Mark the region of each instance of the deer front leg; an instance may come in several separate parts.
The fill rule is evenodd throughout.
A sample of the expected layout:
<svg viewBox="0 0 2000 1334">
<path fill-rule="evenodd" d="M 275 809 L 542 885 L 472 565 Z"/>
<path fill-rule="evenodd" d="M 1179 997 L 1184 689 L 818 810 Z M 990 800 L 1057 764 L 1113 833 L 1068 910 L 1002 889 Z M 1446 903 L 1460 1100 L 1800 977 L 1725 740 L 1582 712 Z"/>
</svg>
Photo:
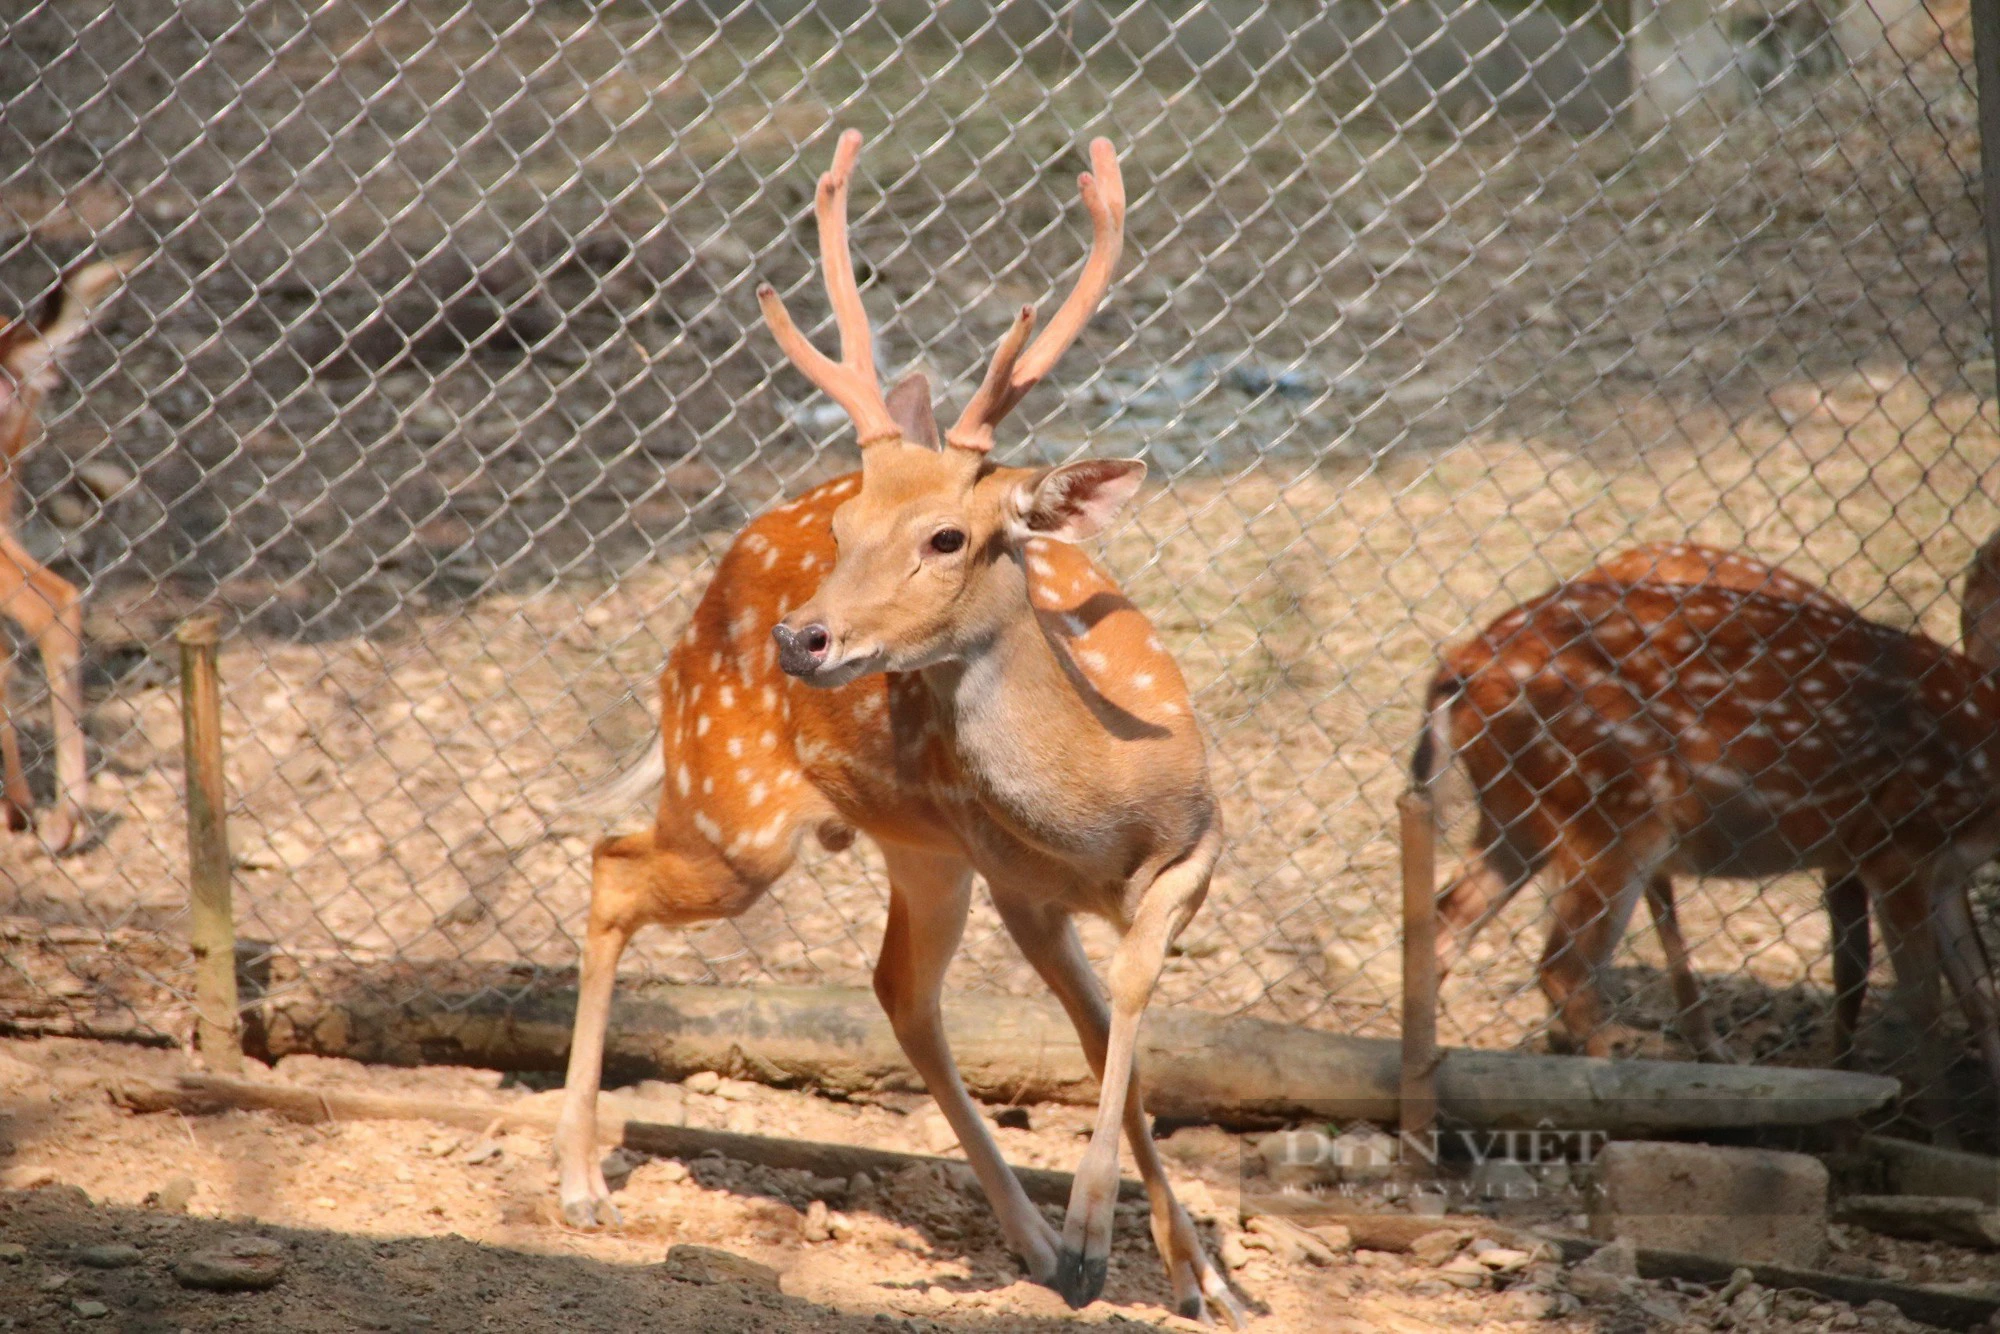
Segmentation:
<svg viewBox="0 0 2000 1334">
<path fill-rule="evenodd" d="M 1098 1298 L 1106 1281 L 1117 1194 L 1120 1131 L 1133 1088 L 1137 1030 L 1164 963 L 1167 949 L 1203 900 L 1221 845 L 1220 830 L 1211 828 L 1184 859 L 1164 869 L 1143 892 L 1130 926 L 1112 957 L 1109 980 L 1111 1018 L 1101 1081 L 1100 1101 L 1091 1141 L 1077 1170 L 1065 1220 L 1056 1290 L 1075 1309 Z"/>
<path fill-rule="evenodd" d="M 1168 1272 L 1178 1312 L 1187 1318 L 1208 1321 L 1210 1303 L 1220 1308 L 1236 1329 L 1246 1324 L 1242 1308 L 1206 1252 L 1191 1218 L 1174 1196 L 1143 1108 L 1140 1078 L 1136 1065 L 1125 1103 L 1124 1130 L 1149 1197 L 1153 1238 Z M 1110 1034 L 1111 1013 L 1067 912 L 995 890 L 994 901 L 1009 932 L 1069 1015 L 1093 1072 L 1102 1080 Z"/>
<path fill-rule="evenodd" d="M 1008 1244 L 1036 1283 L 1052 1286 L 1057 1270 L 1057 1237 L 1027 1197 L 964 1086 L 944 1037 L 940 998 L 945 972 L 960 942 L 970 901 L 971 869 L 961 857 L 882 844 L 891 886 L 888 920 L 874 978 L 874 988 L 900 1044 L 957 1137 L 994 1210 Z"/>
<path fill-rule="evenodd" d="M 1733 1054 L 1717 1033 L 1707 1000 L 1694 973 L 1690 954 L 1680 927 L 1670 877 L 1656 873 L 1647 884 L 1646 897 L 1666 962 L 1678 1010 L 1678 1021 L 1686 1038 L 1701 1060 L 1719 1063 L 1731 1063 Z"/>
</svg>

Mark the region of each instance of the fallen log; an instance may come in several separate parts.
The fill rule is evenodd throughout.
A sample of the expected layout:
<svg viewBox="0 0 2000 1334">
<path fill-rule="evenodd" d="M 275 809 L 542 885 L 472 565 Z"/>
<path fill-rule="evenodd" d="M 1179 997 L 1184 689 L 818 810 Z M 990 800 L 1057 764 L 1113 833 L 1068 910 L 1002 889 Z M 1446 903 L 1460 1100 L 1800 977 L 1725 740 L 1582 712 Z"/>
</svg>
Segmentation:
<svg viewBox="0 0 2000 1334">
<path fill-rule="evenodd" d="M 363 1092 L 185 1073 L 173 1079 L 128 1078 L 111 1085 L 110 1096 L 120 1106 L 139 1113 L 174 1111 L 186 1115 L 208 1115 L 227 1110 L 266 1111 L 308 1124 L 347 1120 L 425 1120 L 477 1131 L 519 1129 L 553 1132 L 560 1109 L 547 1103 L 521 1100 L 512 1103 Z M 915 1165 L 964 1165 L 961 1160 L 813 1141 L 773 1138 L 644 1121 L 621 1115 L 616 1098 L 606 1098 L 600 1108 L 598 1140 L 604 1149 L 621 1144 L 638 1152 L 690 1161 L 716 1151 L 731 1159 L 777 1169 L 804 1170 L 822 1177 L 848 1178 L 865 1171 L 879 1179 Z M 1015 1166 L 1014 1171 L 1028 1197 L 1039 1203 L 1067 1205 L 1073 1182 L 1071 1173 Z M 1142 1183 L 1126 1178 L 1120 1181 L 1121 1198 L 1145 1199 Z"/>
<path fill-rule="evenodd" d="M 1845 1120 L 1879 1109 L 1898 1092 L 1892 1079 L 1843 1071 L 1566 1057 L 1457 1049 L 1447 1052 L 1437 1074 L 1440 1113 L 1448 1123 L 1483 1128 L 1594 1130 L 1614 1138 Z M 394 1065 L 445 1063 L 509 1070 L 560 1071 L 567 1059 L 575 995 L 523 970 L 445 963 L 341 968 L 317 964 L 308 984 L 291 988 L 278 968 L 248 1027 L 245 1049 L 268 1060 L 305 1052 Z M 890 1090 L 923 1091 L 870 991 L 837 988 L 686 986 L 635 981 L 621 984 L 605 1058 L 613 1080 L 678 1079 L 698 1070 L 849 1095 Z M 1310 1120 L 1396 1122 L 1400 1080 L 1398 1043 L 1161 1006 L 1149 1012 L 1139 1040 L 1149 1108 L 1159 1115 L 1246 1124 Z M 970 1092 L 987 1102 L 1094 1104 L 1098 1089 L 1066 1017 L 1051 1000 L 957 994 L 945 1004 L 946 1032 Z"/>
</svg>

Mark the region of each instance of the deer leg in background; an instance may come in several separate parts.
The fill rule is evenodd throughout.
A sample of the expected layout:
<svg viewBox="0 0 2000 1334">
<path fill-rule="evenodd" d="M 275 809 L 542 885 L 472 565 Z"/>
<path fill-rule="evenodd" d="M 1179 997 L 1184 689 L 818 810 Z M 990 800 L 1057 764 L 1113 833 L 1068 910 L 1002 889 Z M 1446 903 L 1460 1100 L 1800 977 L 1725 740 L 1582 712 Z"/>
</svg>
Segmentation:
<svg viewBox="0 0 2000 1334">
<path fill-rule="evenodd" d="M 81 686 L 82 611 L 76 588 L 37 563 L 11 534 L 0 533 L 0 569 L 5 569 L 7 581 L 20 580 L 10 595 L 0 602 L 0 612 L 36 640 L 47 678 L 51 703 L 58 792 L 56 802 L 37 822 L 41 837 L 50 849 L 60 852 L 71 848 L 82 834 L 88 785 Z M 8 800 L 16 802 L 13 767 L 18 763 L 18 743 L 8 725 Z"/>
<path fill-rule="evenodd" d="M 1050 1286 L 1057 1276 L 1057 1237 L 1027 1196 L 1001 1154 L 984 1119 L 966 1091 L 945 1039 L 940 1002 L 945 973 L 962 937 L 970 899 L 971 870 L 957 855 L 931 853 L 882 843 L 891 885 L 888 919 L 874 978 L 875 991 L 903 1050 L 957 1136 L 999 1220 L 1004 1235 L 1034 1282 Z"/>
<path fill-rule="evenodd" d="M 1858 870 L 1869 890 L 1895 974 L 1895 999 L 1904 1021 L 1915 1027 L 1915 1074 L 1904 1083 L 1913 1089 L 1911 1102 L 1940 1147 L 1958 1148 L 1953 1097 L 1948 1082 L 1953 1060 L 1943 1033 L 1937 924 L 1917 870 L 1900 857 L 1893 854 L 1871 860 Z"/>
<path fill-rule="evenodd" d="M 996 891 L 993 900 L 1010 934 L 1068 1014 L 1093 1072 L 1102 1082 L 1111 1026 L 1110 1006 L 1085 956 L 1071 916 L 1057 905 L 1029 900 Z M 1124 1128 L 1149 1199 L 1152 1231 L 1157 1249 L 1166 1265 L 1179 1314 L 1194 1320 L 1205 1319 L 1205 1301 L 1220 1307 L 1236 1329 L 1245 1326 L 1244 1314 L 1221 1274 L 1208 1257 L 1191 1218 L 1173 1194 L 1143 1106 L 1135 1067 L 1134 1081 L 1125 1099 Z"/>
<path fill-rule="evenodd" d="M 1690 955 L 1678 921 L 1671 878 L 1657 872 L 1646 884 L 1646 897 L 1665 958 L 1678 1010 L 1677 1021 L 1685 1038 L 1701 1060 L 1725 1063 L 1733 1061 L 1733 1054 L 1717 1035 L 1709 1005 L 1692 967 Z"/>
<path fill-rule="evenodd" d="M 1996 1011 L 1990 963 L 1972 917 L 1966 893 L 1967 873 L 1955 864 L 1955 858 L 1948 852 L 1935 860 L 1930 870 L 1933 906 L 1944 973 L 1960 1003 L 1980 1049 L 1995 1092 L 2000 1094 L 2000 1011 Z"/>
<path fill-rule="evenodd" d="M 1162 870 L 1140 896 L 1138 907 L 1112 958 L 1109 979 L 1111 1017 L 1098 1110 L 1090 1143 L 1077 1169 L 1065 1220 L 1058 1291 L 1074 1308 L 1086 1305 L 1101 1294 L 1107 1274 L 1117 1189 L 1120 1136 L 1128 1095 L 1136 1105 L 1142 1100 L 1134 1070 L 1138 1026 L 1164 964 L 1169 945 L 1202 902 L 1221 847 L 1221 831 L 1212 827 L 1182 860 Z"/>
<path fill-rule="evenodd" d="M 1867 991 L 1871 952 L 1868 892 L 1860 877 L 1850 873 L 1828 876 L 1823 898 L 1829 916 L 1833 958 L 1833 1063 L 1840 1069 L 1853 1068 L 1855 1058 L 1855 1039 Z"/>
<path fill-rule="evenodd" d="M 1439 894 L 1437 952 L 1440 978 L 1467 955 L 1476 939 L 1534 877 L 1541 862 L 1522 858 L 1502 837 L 1483 810 L 1478 817 L 1475 848 L 1461 872 Z"/>
<path fill-rule="evenodd" d="M 1554 896 L 1549 933 L 1540 969 L 1542 987 L 1570 1040 L 1591 1056 L 1615 1055 L 1616 1036 L 1607 1025 L 1599 978 L 1651 875 L 1633 864 L 1620 848 L 1605 848 L 1589 854 L 1566 843 L 1557 853 L 1557 866 L 1567 872 L 1562 889 Z"/>
</svg>

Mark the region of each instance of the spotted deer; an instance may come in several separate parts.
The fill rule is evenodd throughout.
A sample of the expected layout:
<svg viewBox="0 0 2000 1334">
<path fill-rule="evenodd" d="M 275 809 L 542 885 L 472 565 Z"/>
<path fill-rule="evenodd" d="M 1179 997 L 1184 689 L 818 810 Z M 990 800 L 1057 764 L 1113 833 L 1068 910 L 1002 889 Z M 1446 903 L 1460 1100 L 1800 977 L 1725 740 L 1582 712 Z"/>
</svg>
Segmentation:
<svg viewBox="0 0 2000 1334">
<path fill-rule="evenodd" d="M 4 768 L 4 818 L 9 829 L 24 830 L 33 823 L 43 844 L 56 853 L 72 849 L 83 838 L 87 783 L 81 676 L 82 612 L 79 590 L 35 559 L 13 532 L 11 519 L 21 458 L 34 439 L 40 402 L 55 382 L 58 359 L 87 328 L 92 313 L 139 257 L 130 255 L 82 266 L 67 275 L 39 312 L 0 327 L 0 457 L 6 464 L 0 475 L 0 612 L 37 643 L 48 685 L 52 713 L 57 792 L 55 804 L 37 818 L 16 730 L 5 703 L 9 661 L 0 657 L 0 768 Z"/>
<path fill-rule="evenodd" d="M 1596 980 L 1641 894 L 1653 906 L 1690 1042 L 1706 1056 L 1726 1059 L 1696 987 L 1673 912 L 1671 875 L 1763 876 L 1816 868 L 1825 874 L 1835 942 L 1835 1053 L 1847 1061 L 1868 967 L 1868 903 L 1883 928 L 1905 1006 L 1925 1034 L 1936 1032 L 1939 966 L 1956 991 L 1996 1082 L 2000 1082 L 2000 1041 L 1989 966 L 1971 923 L 1965 891 L 1969 875 L 1999 846 L 2000 687 L 1973 661 L 1921 635 L 1874 624 L 1824 590 L 1747 557 L 1683 544 L 1630 551 L 1502 616 L 1476 637 L 1448 648 L 1426 695 L 1428 718 L 1412 768 L 1426 786 L 1455 758 L 1472 781 L 1479 818 L 1471 867 L 1440 894 L 1440 914 L 1462 943 L 1545 866 L 1559 876 L 1539 978 L 1563 1028 L 1588 1054 L 1608 1055 L 1613 1045 Z M 1934 1088 L 1947 1056 L 1934 1039 L 1919 1056 L 1925 1085 Z"/>
<path fill-rule="evenodd" d="M 1111 145 L 1095 140 L 1080 186 L 1094 238 L 1077 284 L 1039 338 L 1032 307 L 1020 310 L 965 411 L 940 442 L 926 379 L 913 373 L 883 394 L 846 237 L 847 192 L 861 137 L 847 130 L 816 193 L 820 253 L 842 351 L 836 362 L 811 346 L 768 284 L 757 295 L 780 349 L 854 421 L 863 466 L 753 520 L 729 548 L 661 676 L 662 796 L 654 826 L 598 844 L 567 1089 L 555 1141 L 564 1217 L 581 1228 L 618 1221 L 594 1152 L 594 1111 L 617 961 L 634 932 L 647 923 L 681 926 L 742 913 L 788 868 L 805 836 L 837 850 L 864 832 L 878 845 L 890 876 L 890 908 L 873 984 L 904 1051 L 938 1103 L 1028 1274 L 1079 1307 L 1097 1298 L 1106 1279 L 1123 1129 L 1149 1196 L 1154 1235 L 1182 1313 L 1205 1319 L 1212 1305 L 1240 1323 L 1241 1311 L 1170 1188 L 1147 1125 L 1134 1058 L 1136 1032 L 1170 944 L 1203 900 L 1223 835 L 1184 679 L 1145 617 L 1076 544 L 1102 531 L 1141 485 L 1139 461 L 1084 461 L 1048 469 L 999 468 L 990 457 L 996 427 L 1076 339 L 1109 287 L 1122 246 L 1124 189 Z M 963 1085 L 941 1031 L 940 989 L 965 925 L 973 874 L 984 877 L 1004 925 L 1065 1008 L 1101 1081 L 1100 1106 L 1059 1235 L 1031 1204 Z M 1104 996 L 1071 921 L 1081 911 L 1109 919 L 1120 933 Z"/>
</svg>

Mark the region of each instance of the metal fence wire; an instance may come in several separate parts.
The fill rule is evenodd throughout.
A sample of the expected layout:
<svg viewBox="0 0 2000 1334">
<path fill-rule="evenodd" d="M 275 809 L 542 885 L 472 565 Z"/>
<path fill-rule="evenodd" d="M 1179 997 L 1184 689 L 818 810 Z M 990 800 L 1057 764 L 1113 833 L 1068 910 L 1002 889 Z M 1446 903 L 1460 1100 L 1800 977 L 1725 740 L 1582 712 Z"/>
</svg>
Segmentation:
<svg viewBox="0 0 2000 1334">
<path fill-rule="evenodd" d="M 76 259 L 139 248 L 146 256 L 78 347 L 15 474 L 19 539 L 85 590 L 93 838 L 59 860 L 22 835 L 0 842 L 0 1009 L 16 1029 L 182 1031 L 185 852 L 170 630 L 197 606 L 226 610 L 225 714 L 240 934 L 313 962 L 466 959 L 562 970 L 575 962 L 594 838 L 645 819 L 645 801 L 594 813 L 575 799 L 655 745 L 651 683 L 733 531 L 768 503 L 855 466 L 851 432 L 784 362 L 756 317 L 759 279 L 824 327 L 809 200 L 841 127 L 867 132 L 852 229 L 886 370 L 920 366 L 961 402 L 1016 307 L 1067 287 L 1088 237 L 1072 192 L 1090 135 L 1118 144 L 1131 197 L 1127 259 L 1107 305 L 1001 446 L 1013 459 L 1140 455 L 1156 478 L 1105 557 L 1177 652 L 1208 730 L 1232 845 L 1207 904 L 1169 962 L 1162 1001 L 1384 1035 L 1398 1025 L 1395 804 L 1437 648 L 1624 545 L 1684 537 L 1747 550 L 1827 586 L 1874 618 L 1955 642 L 1958 575 L 2000 518 L 1968 7 L 1964 0 L 1338 0 L 1334 3 L 886 4 L 526 3 L 522 0 L 36 0 L 0 19 L 0 304 L 29 310 Z M 1811 876 L 1682 886 L 1691 953 L 1740 1054 L 1823 1061 L 1830 972 L 1827 919 Z M 679 981 L 863 982 L 885 908 L 879 869 L 865 850 L 815 856 L 742 920 L 640 937 L 626 967 Z M 1525 894 L 1445 984 L 1442 1040 L 1502 1048 L 1541 1040 L 1550 1018 L 1534 979 L 1545 908 Z M 1686 1055 L 1652 934 L 1630 931 L 1607 986 L 1645 1051 Z M 1034 994 L 1033 976 L 982 907 L 954 969 L 957 986 Z M 47 699 L 32 655 L 20 655 L 11 698 L 44 802 L 51 788 Z"/>
</svg>

